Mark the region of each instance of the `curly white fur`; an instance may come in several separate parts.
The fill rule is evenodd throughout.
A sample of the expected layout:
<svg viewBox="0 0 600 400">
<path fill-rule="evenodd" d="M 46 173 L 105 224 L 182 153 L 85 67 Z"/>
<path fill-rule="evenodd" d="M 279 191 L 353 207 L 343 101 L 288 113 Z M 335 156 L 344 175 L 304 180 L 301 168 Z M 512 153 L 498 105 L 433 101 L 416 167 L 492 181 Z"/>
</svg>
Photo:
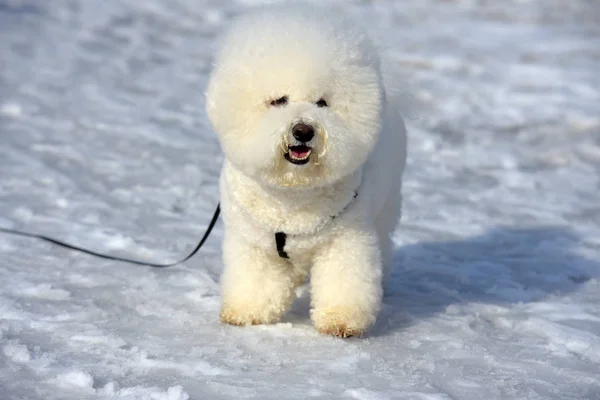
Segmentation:
<svg viewBox="0 0 600 400">
<path fill-rule="evenodd" d="M 383 265 L 390 266 L 392 251 L 390 235 L 400 218 L 400 185 L 406 157 L 406 137 L 402 119 L 391 103 L 382 78 L 378 52 L 365 33 L 339 14 L 320 9 L 276 7 L 249 14 L 238 20 L 225 40 L 210 78 L 207 94 L 207 112 L 219 138 L 226 157 L 221 177 L 221 201 L 225 226 L 221 321 L 237 325 L 274 323 L 280 320 L 294 299 L 294 289 L 310 274 L 313 324 L 321 332 L 343 337 L 363 334 L 375 321 L 382 299 Z M 289 148 L 297 143 L 291 128 L 300 121 L 315 128 L 309 161 L 304 165 L 293 164 L 285 157 Z M 286 232 L 285 259 L 279 256 L 274 237 L 276 232 Z M 285 98 L 282 105 L 271 105 L 272 100 Z M 316 106 L 319 100 L 326 100 L 327 106 Z"/>
</svg>

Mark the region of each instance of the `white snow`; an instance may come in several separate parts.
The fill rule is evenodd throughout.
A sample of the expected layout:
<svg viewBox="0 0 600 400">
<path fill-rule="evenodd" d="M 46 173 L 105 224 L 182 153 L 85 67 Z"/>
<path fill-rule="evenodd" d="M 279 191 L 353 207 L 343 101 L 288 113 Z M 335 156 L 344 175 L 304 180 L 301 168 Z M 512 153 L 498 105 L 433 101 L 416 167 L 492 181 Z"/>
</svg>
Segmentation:
<svg viewBox="0 0 600 400">
<path fill-rule="evenodd" d="M 55 384 L 58 388 L 79 390 L 82 392 L 94 392 L 93 385 L 93 378 L 90 374 L 83 371 L 74 370 L 72 371 L 60 374 L 49 382 Z"/>
<path fill-rule="evenodd" d="M 19 364 L 22 363 L 26 363 L 31 360 L 30 354 L 26 346 L 21 344 L 10 343 L 3 346 L 2 351 L 3 349 L 3 354 L 15 363 Z"/>
<path fill-rule="evenodd" d="M 6 103 L 0 105 L 0 113 L 1 113 L 9 117 L 11 117 L 16 118 L 20 116 L 22 112 L 22 110 L 19 104 L 13 103 Z"/>
<path fill-rule="evenodd" d="M 98 259 L 30 239 L 0 233 L 0 400 L 116 399 L 139 400 L 238 399 L 402 399 L 407 400 L 600 399 L 600 84 L 600 7 L 590 0 L 420 1 L 339 1 L 348 11 L 371 25 L 373 34 L 387 45 L 392 66 L 401 76 L 410 138 L 409 160 L 404 186 L 405 216 L 394 238 L 399 246 L 394 274 L 377 324 L 366 338 L 342 340 L 317 335 L 310 323 L 307 287 L 281 324 L 243 328 L 224 326 L 218 322 L 221 225 L 196 257 L 175 269 L 153 269 Z M 99 2 L 0 0 L 0 226 L 40 232 L 97 250 L 158 262 L 175 260 L 187 254 L 201 236 L 218 201 L 217 181 L 222 157 L 204 112 L 203 95 L 218 33 L 227 27 L 234 15 L 262 1 L 174 0 L 106 0 Z"/>
</svg>

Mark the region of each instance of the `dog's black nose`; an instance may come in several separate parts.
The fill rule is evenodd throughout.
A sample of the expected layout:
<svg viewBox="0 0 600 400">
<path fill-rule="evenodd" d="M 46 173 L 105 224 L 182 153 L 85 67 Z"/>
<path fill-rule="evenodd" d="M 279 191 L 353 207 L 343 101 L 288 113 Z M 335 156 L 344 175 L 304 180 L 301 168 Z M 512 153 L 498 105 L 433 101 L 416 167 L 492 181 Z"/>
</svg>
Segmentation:
<svg viewBox="0 0 600 400">
<path fill-rule="evenodd" d="M 292 134 L 294 138 L 303 143 L 308 142 L 314 137 L 314 129 L 311 125 L 300 123 L 294 126 L 292 130 Z"/>
</svg>

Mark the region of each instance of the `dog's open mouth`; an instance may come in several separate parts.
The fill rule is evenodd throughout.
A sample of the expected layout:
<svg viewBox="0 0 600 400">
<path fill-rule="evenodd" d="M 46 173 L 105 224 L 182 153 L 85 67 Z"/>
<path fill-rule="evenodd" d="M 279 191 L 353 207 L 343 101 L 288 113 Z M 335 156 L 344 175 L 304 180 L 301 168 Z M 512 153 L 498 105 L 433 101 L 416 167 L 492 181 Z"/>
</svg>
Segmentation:
<svg viewBox="0 0 600 400">
<path fill-rule="evenodd" d="M 312 151 L 311 147 L 304 145 L 296 145 L 294 146 L 290 146 L 285 156 L 286 160 L 294 164 L 300 165 L 305 164 L 308 162 Z"/>
</svg>

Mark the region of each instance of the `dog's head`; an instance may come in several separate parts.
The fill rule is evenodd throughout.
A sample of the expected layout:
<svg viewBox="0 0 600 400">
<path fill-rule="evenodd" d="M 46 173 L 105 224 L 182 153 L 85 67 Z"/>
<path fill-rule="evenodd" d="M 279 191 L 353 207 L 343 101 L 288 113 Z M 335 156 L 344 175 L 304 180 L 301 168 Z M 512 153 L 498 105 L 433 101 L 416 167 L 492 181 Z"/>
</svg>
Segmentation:
<svg viewBox="0 0 600 400">
<path fill-rule="evenodd" d="M 319 10 L 289 10 L 278 8 L 245 16 L 238 20 L 225 40 L 210 78 L 207 93 L 207 113 L 220 139 L 226 158 L 245 174 L 271 186 L 300 186 L 311 187 L 328 185 L 352 173 L 365 162 L 375 143 L 379 132 L 384 95 L 379 70 L 379 59 L 374 47 L 364 33 L 338 16 L 324 15 Z"/>
</svg>

